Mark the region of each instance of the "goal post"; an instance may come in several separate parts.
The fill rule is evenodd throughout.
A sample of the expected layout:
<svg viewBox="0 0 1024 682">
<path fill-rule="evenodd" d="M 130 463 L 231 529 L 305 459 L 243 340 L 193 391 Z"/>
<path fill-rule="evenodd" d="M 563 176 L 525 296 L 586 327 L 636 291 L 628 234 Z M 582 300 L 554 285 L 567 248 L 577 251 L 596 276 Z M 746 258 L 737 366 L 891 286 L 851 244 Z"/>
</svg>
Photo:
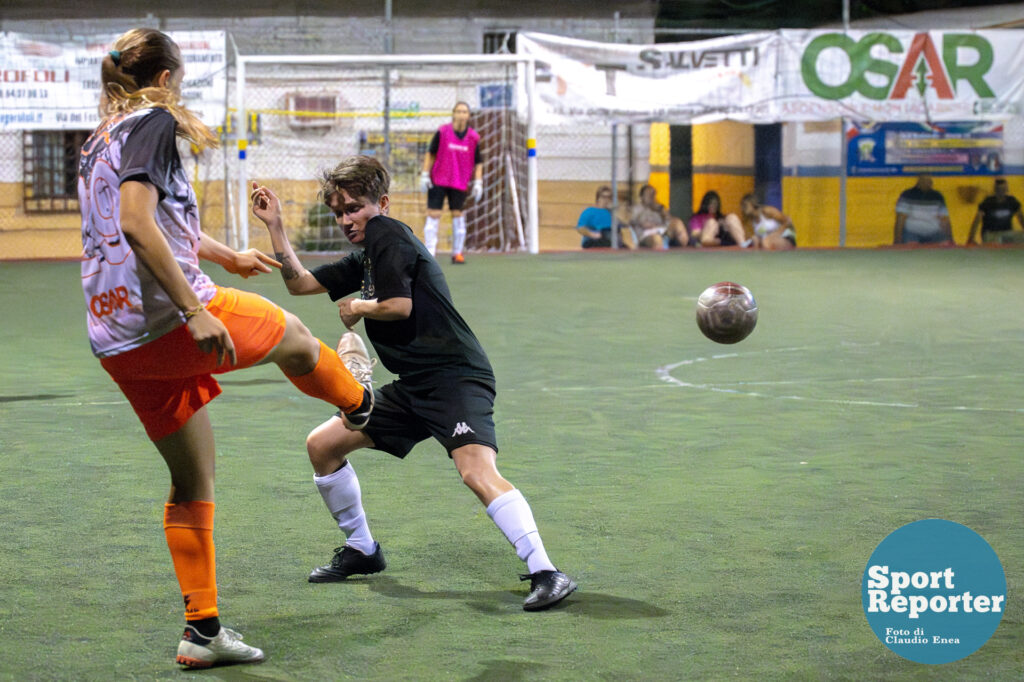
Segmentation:
<svg viewBox="0 0 1024 682">
<path fill-rule="evenodd" d="M 236 55 L 233 118 L 237 133 L 231 242 L 238 249 L 248 248 L 250 239 L 261 239 L 264 231 L 247 206 L 252 181 L 268 184 L 280 196 L 292 241 L 300 250 L 329 251 L 344 248 L 341 232 L 316 197 L 319 174 L 353 153 L 377 156 L 390 171 L 392 215 L 407 224 L 421 237 L 427 197 L 418 184 L 423 160 L 437 127 L 450 121 L 454 103 L 465 100 L 472 110 L 470 125 L 480 133 L 484 188 L 482 201 L 466 204 L 467 251 L 539 252 L 534 110 L 534 59 L 520 55 Z M 448 210 L 443 213 L 439 250 L 444 252 L 451 238 Z"/>
</svg>

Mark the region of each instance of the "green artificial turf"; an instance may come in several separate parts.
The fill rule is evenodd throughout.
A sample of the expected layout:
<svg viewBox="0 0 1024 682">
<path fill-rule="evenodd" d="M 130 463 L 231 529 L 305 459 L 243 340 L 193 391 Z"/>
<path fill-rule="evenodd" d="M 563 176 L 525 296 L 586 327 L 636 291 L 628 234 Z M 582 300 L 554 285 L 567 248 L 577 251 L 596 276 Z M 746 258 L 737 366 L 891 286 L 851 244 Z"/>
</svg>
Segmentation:
<svg viewBox="0 0 1024 682">
<path fill-rule="evenodd" d="M 268 653 L 265 664 L 190 673 L 173 664 L 183 610 L 160 522 L 169 476 L 128 405 L 89 352 L 76 263 L 0 263 L 0 342 L 3 383 L 0 400 L 0 679 L 417 680 L 1022 679 L 1024 631 L 1019 589 L 1024 579 L 1024 459 L 1024 250 L 686 252 L 470 256 L 465 266 L 444 265 L 457 307 L 483 342 L 498 377 L 499 468 L 529 499 L 551 559 L 580 582 L 580 590 L 556 610 L 532 614 L 521 611 L 523 566 L 435 442 L 420 444 L 404 462 L 371 450 L 353 454 L 371 527 L 390 564 L 381 574 L 343 584 L 308 584 L 305 575 L 344 542 L 315 489 L 304 449 L 305 434 L 332 414 L 332 409 L 298 393 L 273 366 L 223 376 L 224 393 L 209 408 L 218 440 L 216 543 L 222 620 Z M 967 525 L 986 538 L 1000 557 L 1009 583 L 1005 617 L 987 645 L 961 661 L 939 666 L 916 664 L 889 652 L 869 628 L 861 604 L 861 577 L 878 542 L 905 523 L 936 516 Z M 703 339 L 693 321 L 696 296 L 721 279 L 737 281 L 752 289 L 761 310 L 755 333 L 734 347 Z M 213 266 L 217 282 L 257 291 L 287 307 L 330 345 L 343 330 L 327 296 L 290 298 L 276 274 L 242 282 Z"/>
</svg>

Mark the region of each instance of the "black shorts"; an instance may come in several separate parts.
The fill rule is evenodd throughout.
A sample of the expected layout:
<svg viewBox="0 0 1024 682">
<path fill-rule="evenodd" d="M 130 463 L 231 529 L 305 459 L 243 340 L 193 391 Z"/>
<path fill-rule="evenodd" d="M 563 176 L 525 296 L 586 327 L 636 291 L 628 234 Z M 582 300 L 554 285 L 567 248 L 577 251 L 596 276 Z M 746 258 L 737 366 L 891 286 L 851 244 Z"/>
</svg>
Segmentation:
<svg viewBox="0 0 1024 682">
<path fill-rule="evenodd" d="M 584 237 L 581 244 L 582 248 L 606 248 L 611 247 L 611 229 L 609 228 L 599 230 L 601 236 L 600 238 Z"/>
<path fill-rule="evenodd" d="M 469 192 L 452 188 L 439 186 L 434 185 L 428 190 L 427 197 L 427 208 L 431 210 L 442 210 L 445 198 L 447 197 L 449 210 L 456 211 L 462 211 Z"/>
<path fill-rule="evenodd" d="M 471 444 L 483 444 L 498 452 L 493 418 L 495 389 L 482 380 L 469 377 L 448 376 L 432 378 L 429 383 L 411 382 L 399 380 L 375 390 L 375 405 L 365 432 L 373 441 L 374 448 L 403 459 L 417 443 L 432 437 L 443 445 L 450 457 L 452 450 Z"/>
</svg>

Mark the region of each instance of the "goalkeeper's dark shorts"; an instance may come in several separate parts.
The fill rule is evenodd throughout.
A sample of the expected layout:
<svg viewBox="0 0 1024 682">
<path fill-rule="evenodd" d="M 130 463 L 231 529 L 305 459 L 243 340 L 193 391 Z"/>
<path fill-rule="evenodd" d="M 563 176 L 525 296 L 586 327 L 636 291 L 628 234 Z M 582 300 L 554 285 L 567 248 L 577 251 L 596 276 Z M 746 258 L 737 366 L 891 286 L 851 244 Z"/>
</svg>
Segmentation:
<svg viewBox="0 0 1024 682">
<path fill-rule="evenodd" d="M 449 210 L 456 211 L 462 211 L 469 192 L 448 187 L 434 185 L 428 190 L 427 197 L 427 208 L 431 210 L 441 210 L 444 204 L 445 198 L 447 198 Z"/>
<path fill-rule="evenodd" d="M 444 446 L 450 457 L 452 451 L 465 445 L 480 444 L 498 451 L 493 415 L 495 392 L 493 384 L 479 378 L 451 375 L 434 376 L 428 381 L 414 382 L 399 380 L 375 390 L 375 404 L 364 433 L 374 441 L 374 448 L 403 459 L 417 443 L 432 437 Z"/>
</svg>

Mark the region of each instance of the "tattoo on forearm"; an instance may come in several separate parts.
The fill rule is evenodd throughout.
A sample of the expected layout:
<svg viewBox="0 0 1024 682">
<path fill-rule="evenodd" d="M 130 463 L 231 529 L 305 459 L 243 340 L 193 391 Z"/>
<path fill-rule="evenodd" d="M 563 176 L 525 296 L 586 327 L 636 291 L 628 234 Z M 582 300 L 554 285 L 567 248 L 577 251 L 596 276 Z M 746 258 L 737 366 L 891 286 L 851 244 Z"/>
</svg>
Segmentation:
<svg viewBox="0 0 1024 682">
<path fill-rule="evenodd" d="M 300 276 L 300 272 L 296 264 L 290 256 L 280 252 L 275 252 L 275 259 L 279 261 L 282 265 L 281 272 L 282 278 L 287 281 L 288 280 L 296 279 Z"/>
</svg>

